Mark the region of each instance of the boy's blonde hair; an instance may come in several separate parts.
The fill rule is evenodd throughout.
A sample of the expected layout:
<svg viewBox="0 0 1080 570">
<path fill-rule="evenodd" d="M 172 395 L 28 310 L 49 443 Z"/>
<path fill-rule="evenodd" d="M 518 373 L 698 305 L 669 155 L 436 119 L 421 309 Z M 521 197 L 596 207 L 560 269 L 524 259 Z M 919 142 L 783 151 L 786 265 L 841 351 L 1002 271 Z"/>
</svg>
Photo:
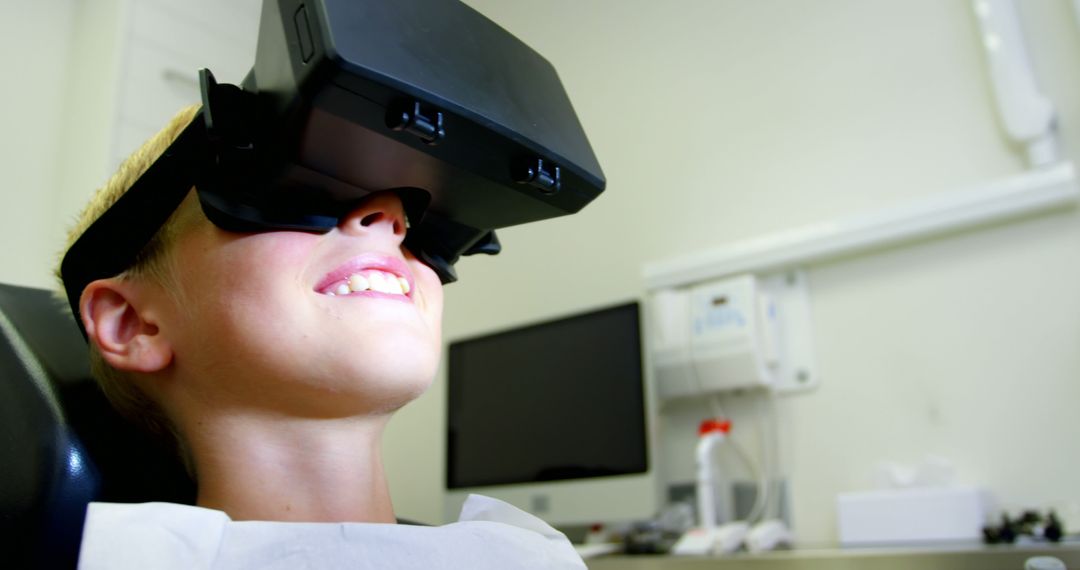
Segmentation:
<svg viewBox="0 0 1080 570">
<path fill-rule="evenodd" d="M 178 137 L 200 109 L 198 104 L 181 109 L 169 123 L 127 158 L 105 185 L 96 191 L 69 231 L 64 251 L 69 250 L 82 234 L 132 186 Z M 164 437 L 177 446 L 190 473 L 192 467 L 182 439 L 160 406 L 138 387 L 128 373 L 114 368 L 106 362 L 92 342 L 89 347 L 91 373 L 112 405 L 123 415 L 152 432 Z M 161 285 L 173 292 L 174 275 L 171 260 L 171 247 L 181 228 L 182 208 L 178 208 L 140 252 L 132 266 L 118 276 L 123 279 L 148 279 Z M 64 290 L 58 264 L 55 273 Z"/>
</svg>

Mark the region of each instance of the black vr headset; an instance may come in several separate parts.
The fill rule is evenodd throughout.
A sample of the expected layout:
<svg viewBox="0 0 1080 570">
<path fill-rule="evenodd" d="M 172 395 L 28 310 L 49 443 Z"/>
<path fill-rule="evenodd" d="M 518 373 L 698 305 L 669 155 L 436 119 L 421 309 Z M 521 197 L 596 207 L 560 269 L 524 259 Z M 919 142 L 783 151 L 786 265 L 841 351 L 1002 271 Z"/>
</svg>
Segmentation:
<svg viewBox="0 0 1080 570">
<path fill-rule="evenodd" d="M 79 298 L 87 283 L 126 271 L 194 185 L 205 215 L 221 229 L 239 232 L 294 230 L 326 233 L 367 194 L 390 189 L 400 193 L 410 225 L 404 244 L 447 283 L 457 280 L 453 265 L 463 255 L 500 252 L 494 229 L 577 212 L 602 192 L 606 181 L 554 68 L 542 56 L 480 14 L 457 0 L 264 0 L 254 67 L 239 87 L 216 83 L 209 70 L 201 70 L 202 107 L 199 114 L 157 161 L 75 243 L 62 260 L 61 275 L 79 327 Z"/>
</svg>

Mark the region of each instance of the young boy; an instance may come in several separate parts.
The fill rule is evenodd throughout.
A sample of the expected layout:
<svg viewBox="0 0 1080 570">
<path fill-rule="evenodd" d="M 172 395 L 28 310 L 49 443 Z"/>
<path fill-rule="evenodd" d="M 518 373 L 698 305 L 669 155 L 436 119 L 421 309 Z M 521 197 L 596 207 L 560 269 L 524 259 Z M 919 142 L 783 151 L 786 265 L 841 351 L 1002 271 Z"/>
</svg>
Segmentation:
<svg viewBox="0 0 1080 570">
<path fill-rule="evenodd" d="M 326 234 L 284 231 L 232 234 L 207 220 L 193 191 L 189 194 L 129 268 L 114 276 L 93 281 L 80 291 L 77 307 L 90 344 L 93 372 L 119 411 L 172 438 L 198 482 L 197 506 L 156 503 L 138 505 L 90 504 L 80 557 L 80 568 L 571 568 L 585 567 L 565 537 L 535 517 L 492 499 L 473 496 L 464 508 L 459 522 L 442 527 L 396 526 L 380 452 L 382 431 L 395 411 L 425 392 L 436 372 L 441 344 L 442 289 L 438 275 L 402 245 L 409 225 L 400 198 L 393 192 L 374 193 L 361 200 Z M 124 194 L 193 119 L 199 109 L 189 107 L 130 158 L 92 200 L 69 235 L 69 247 Z"/>
</svg>

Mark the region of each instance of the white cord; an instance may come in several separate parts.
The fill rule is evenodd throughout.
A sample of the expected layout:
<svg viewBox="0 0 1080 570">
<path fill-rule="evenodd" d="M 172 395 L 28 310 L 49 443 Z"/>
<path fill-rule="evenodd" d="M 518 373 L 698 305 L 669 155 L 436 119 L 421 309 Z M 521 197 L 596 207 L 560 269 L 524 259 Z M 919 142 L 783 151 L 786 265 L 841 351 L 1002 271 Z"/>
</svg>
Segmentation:
<svg viewBox="0 0 1080 570">
<path fill-rule="evenodd" d="M 756 481 L 757 491 L 753 505 L 744 521 L 752 524 L 760 519 L 766 506 L 769 495 L 769 481 L 768 474 L 755 463 L 747 452 L 733 437 L 729 436 L 726 441 L 734 450 L 749 472 L 752 478 Z M 688 313 L 687 321 L 690 327 L 690 333 L 687 337 L 688 352 L 690 363 L 690 371 L 700 394 L 706 394 L 694 353 L 693 332 L 693 321 Z M 721 405 L 719 395 L 713 394 L 707 401 L 714 418 L 728 418 Z M 763 443 L 762 448 L 764 458 L 766 450 Z M 766 434 L 762 433 L 761 440 L 765 439 Z M 729 500 L 733 497 L 733 493 L 730 493 Z M 688 310 L 692 315 L 692 306 Z M 734 517 L 734 507 L 731 511 Z"/>
<path fill-rule="evenodd" d="M 744 448 L 733 439 L 729 438 L 729 442 L 732 447 L 746 466 L 752 477 L 756 480 L 757 492 L 755 495 L 755 499 L 750 511 L 745 518 L 745 522 L 752 524 L 759 521 L 766 505 L 769 493 L 767 481 L 764 470 L 758 468 Z"/>
<path fill-rule="evenodd" d="M 756 484 L 757 490 L 754 501 L 748 514 L 743 520 L 751 524 L 760 520 L 766 507 L 769 496 L 768 474 L 755 462 L 745 448 L 730 434 L 726 439 L 726 443 L 734 450 Z M 719 396 L 714 394 L 707 400 L 715 418 L 729 417 L 724 413 Z M 731 513 L 734 515 L 734 508 Z"/>
<path fill-rule="evenodd" d="M 761 445 L 761 452 L 766 490 L 766 503 L 762 508 L 762 519 L 780 518 L 779 497 L 774 494 L 774 486 L 778 480 L 779 464 L 779 436 L 778 415 L 776 411 L 776 393 L 768 389 L 758 401 L 757 412 Z"/>
</svg>

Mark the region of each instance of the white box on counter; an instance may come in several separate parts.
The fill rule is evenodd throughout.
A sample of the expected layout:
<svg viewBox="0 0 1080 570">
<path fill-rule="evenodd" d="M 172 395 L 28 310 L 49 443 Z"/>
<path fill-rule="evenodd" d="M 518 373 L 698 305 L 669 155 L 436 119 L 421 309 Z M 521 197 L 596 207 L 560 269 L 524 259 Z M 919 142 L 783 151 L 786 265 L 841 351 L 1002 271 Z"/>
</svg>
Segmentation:
<svg viewBox="0 0 1080 570">
<path fill-rule="evenodd" d="M 983 527 L 990 522 L 988 517 L 991 513 L 992 503 L 988 493 L 980 488 L 957 486 L 951 487 L 892 489 L 838 494 L 837 502 L 839 534 L 841 546 L 869 546 L 981 541 Z"/>
</svg>

